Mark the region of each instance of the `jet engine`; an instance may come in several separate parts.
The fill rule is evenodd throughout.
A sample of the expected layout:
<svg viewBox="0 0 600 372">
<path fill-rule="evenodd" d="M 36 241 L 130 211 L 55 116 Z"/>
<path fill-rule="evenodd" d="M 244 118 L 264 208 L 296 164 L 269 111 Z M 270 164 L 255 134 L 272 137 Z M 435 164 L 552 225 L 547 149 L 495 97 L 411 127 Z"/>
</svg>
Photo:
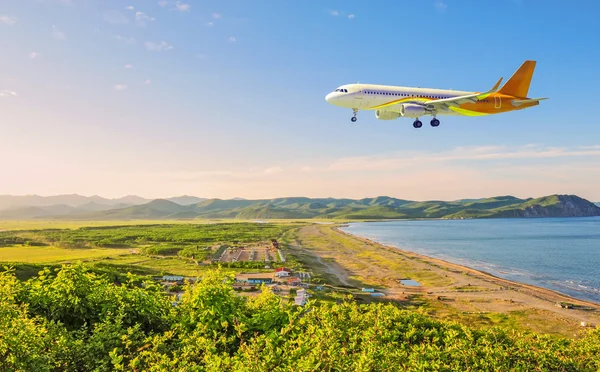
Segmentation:
<svg viewBox="0 0 600 372">
<path fill-rule="evenodd" d="M 376 118 L 380 120 L 391 120 L 396 119 L 401 116 L 400 115 L 399 113 L 395 112 L 388 111 L 376 110 Z"/>
<path fill-rule="evenodd" d="M 425 115 L 426 111 L 424 107 L 419 105 L 413 104 L 402 104 L 400 107 L 400 116 L 407 117 L 416 118 Z"/>
</svg>

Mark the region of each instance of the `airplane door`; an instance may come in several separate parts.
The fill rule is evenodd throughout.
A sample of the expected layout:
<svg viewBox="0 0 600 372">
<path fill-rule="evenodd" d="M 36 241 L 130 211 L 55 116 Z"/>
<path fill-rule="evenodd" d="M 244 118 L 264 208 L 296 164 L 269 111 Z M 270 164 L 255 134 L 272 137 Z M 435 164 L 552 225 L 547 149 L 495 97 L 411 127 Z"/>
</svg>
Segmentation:
<svg viewBox="0 0 600 372">
<path fill-rule="evenodd" d="M 362 105 L 363 101 L 363 91 L 362 89 L 358 91 L 357 91 L 354 96 L 355 105 L 356 107 L 360 107 Z"/>
<path fill-rule="evenodd" d="M 501 102 L 501 97 L 495 96 L 494 99 L 495 104 L 495 108 L 497 109 L 501 108 L 502 100 Z"/>
</svg>

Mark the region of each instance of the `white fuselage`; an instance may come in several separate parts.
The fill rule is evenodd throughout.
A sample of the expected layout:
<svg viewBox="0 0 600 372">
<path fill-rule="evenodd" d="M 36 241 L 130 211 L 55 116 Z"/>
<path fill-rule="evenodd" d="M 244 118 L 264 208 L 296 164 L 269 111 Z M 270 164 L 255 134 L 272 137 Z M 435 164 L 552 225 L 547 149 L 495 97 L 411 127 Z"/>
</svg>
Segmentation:
<svg viewBox="0 0 600 372">
<path fill-rule="evenodd" d="M 395 111 L 400 103 L 423 102 L 431 100 L 449 98 L 463 96 L 474 92 L 438 89 L 380 85 L 364 84 L 350 84 L 341 86 L 334 91 L 328 94 L 325 98 L 328 103 L 341 107 L 363 110 L 370 110 Z M 438 114 L 453 115 L 457 114 L 450 110 L 439 111 Z"/>
</svg>

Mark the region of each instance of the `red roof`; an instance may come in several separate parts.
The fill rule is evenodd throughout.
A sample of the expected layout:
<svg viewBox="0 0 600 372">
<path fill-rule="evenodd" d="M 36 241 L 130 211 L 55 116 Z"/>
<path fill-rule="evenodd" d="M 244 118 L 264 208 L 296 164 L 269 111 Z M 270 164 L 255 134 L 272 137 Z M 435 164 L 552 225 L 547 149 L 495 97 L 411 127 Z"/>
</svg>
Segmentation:
<svg viewBox="0 0 600 372">
<path fill-rule="evenodd" d="M 302 281 L 298 278 L 290 278 L 292 279 L 288 279 L 288 283 L 291 283 L 300 282 Z"/>
<path fill-rule="evenodd" d="M 292 271 L 288 268 L 282 267 L 283 268 L 278 268 L 277 267 L 276 272 L 281 272 L 283 271 L 290 272 Z"/>
</svg>

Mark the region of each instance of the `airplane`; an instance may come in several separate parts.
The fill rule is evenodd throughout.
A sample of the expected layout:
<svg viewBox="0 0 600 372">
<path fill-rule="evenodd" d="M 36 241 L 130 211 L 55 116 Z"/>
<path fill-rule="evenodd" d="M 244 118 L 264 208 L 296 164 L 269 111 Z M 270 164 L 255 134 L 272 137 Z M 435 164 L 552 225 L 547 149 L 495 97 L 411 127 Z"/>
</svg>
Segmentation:
<svg viewBox="0 0 600 372">
<path fill-rule="evenodd" d="M 380 120 L 393 120 L 401 117 L 414 118 L 413 128 L 421 128 L 423 124 L 418 118 L 427 115 L 434 116 L 429 125 L 436 127 L 440 126 L 439 115 L 481 116 L 502 113 L 537 106 L 539 102 L 548 98 L 528 98 L 527 95 L 537 61 L 527 60 L 521 66 L 500 89 L 501 77 L 491 89 L 485 92 L 473 92 L 450 90 L 366 84 L 349 84 L 340 86 L 325 97 L 327 102 L 340 107 L 351 108 L 353 112 L 352 122 L 356 122 L 358 110 L 375 110 L 375 117 Z"/>
</svg>

